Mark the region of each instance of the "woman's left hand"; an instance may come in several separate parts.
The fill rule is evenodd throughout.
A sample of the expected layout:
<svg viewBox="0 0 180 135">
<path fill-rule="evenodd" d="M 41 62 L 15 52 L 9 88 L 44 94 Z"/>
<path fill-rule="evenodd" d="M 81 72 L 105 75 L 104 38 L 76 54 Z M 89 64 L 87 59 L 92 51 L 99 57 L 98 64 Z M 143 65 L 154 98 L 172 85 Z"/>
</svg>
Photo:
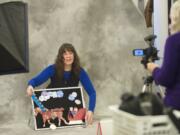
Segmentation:
<svg viewBox="0 0 180 135">
<path fill-rule="evenodd" d="M 147 63 L 147 70 L 151 72 L 152 73 L 157 66 L 158 68 L 158 65 L 154 63 L 150 62 L 151 63 Z"/>
<path fill-rule="evenodd" d="M 90 123 L 90 126 L 93 122 L 93 112 L 91 111 L 87 111 L 86 114 L 85 118 L 87 122 L 88 126 Z"/>
</svg>

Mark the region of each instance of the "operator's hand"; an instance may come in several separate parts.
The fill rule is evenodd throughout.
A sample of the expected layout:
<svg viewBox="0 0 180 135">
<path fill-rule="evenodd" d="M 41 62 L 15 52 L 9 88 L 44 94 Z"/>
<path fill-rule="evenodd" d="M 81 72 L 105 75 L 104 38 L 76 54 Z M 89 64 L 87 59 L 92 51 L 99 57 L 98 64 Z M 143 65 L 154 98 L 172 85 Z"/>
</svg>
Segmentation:
<svg viewBox="0 0 180 135">
<path fill-rule="evenodd" d="M 33 90 L 33 88 L 30 84 L 27 88 L 27 94 L 28 96 L 32 96 L 34 88 Z"/>
<path fill-rule="evenodd" d="M 157 66 L 158 68 L 158 65 L 154 63 L 150 62 L 148 63 L 147 64 L 147 70 L 151 72 L 152 73 Z"/>
<path fill-rule="evenodd" d="M 90 126 L 93 122 L 93 112 L 91 111 L 87 111 L 86 114 L 85 118 L 87 122 L 87 126 L 88 125 L 90 124 Z"/>
</svg>

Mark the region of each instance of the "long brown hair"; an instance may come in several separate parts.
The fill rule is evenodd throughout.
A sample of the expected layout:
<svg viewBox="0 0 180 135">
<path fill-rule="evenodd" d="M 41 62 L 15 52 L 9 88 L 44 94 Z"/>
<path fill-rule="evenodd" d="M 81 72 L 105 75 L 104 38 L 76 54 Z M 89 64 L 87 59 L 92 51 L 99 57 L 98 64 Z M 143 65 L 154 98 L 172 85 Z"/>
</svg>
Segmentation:
<svg viewBox="0 0 180 135">
<path fill-rule="evenodd" d="M 74 60 L 72 64 L 72 66 L 71 73 L 72 73 L 78 77 L 80 70 L 80 61 L 76 51 L 72 44 L 68 43 L 63 43 L 60 47 L 58 53 L 58 54 L 55 61 L 55 66 L 57 75 L 61 78 L 63 78 L 64 66 L 64 60 L 63 55 L 65 52 L 66 51 L 71 51 L 74 55 Z"/>
</svg>

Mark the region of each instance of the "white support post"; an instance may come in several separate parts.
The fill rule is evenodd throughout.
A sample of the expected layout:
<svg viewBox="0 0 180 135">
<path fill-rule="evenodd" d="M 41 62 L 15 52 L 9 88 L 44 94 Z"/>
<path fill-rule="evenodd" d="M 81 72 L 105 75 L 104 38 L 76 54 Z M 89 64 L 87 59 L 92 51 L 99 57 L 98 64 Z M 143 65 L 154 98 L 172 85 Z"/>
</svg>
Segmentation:
<svg viewBox="0 0 180 135">
<path fill-rule="evenodd" d="M 153 28 L 154 30 L 154 34 L 158 36 L 157 37 L 155 41 L 155 45 L 159 51 L 158 56 L 163 57 L 164 51 L 164 46 L 166 39 L 168 35 L 168 0 L 154 0 L 154 21 L 153 25 L 154 24 Z M 162 61 L 162 59 L 161 60 L 157 63 L 161 65 Z"/>
</svg>

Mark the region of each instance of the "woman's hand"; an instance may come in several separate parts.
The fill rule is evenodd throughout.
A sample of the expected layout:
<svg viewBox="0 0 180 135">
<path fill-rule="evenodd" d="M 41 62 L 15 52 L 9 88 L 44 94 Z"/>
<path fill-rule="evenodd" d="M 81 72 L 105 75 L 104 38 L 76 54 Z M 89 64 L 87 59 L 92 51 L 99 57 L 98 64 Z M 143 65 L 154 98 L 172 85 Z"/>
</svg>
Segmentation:
<svg viewBox="0 0 180 135">
<path fill-rule="evenodd" d="M 151 63 L 147 63 L 147 70 L 151 72 L 152 73 L 157 66 L 158 68 L 158 65 L 154 63 L 150 62 Z"/>
<path fill-rule="evenodd" d="M 87 111 L 86 114 L 85 118 L 87 122 L 87 126 L 88 125 L 90 124 L 90 126 L 93 122 L 93 112 L 91 111 Z"/>
<path fill-rule="evenodd" d="M 27 88 L 27 94 L 28 96 L 32 96 L 34 88 L 33 90 L 33 88 L 30 84 Z"/>
</svg>

